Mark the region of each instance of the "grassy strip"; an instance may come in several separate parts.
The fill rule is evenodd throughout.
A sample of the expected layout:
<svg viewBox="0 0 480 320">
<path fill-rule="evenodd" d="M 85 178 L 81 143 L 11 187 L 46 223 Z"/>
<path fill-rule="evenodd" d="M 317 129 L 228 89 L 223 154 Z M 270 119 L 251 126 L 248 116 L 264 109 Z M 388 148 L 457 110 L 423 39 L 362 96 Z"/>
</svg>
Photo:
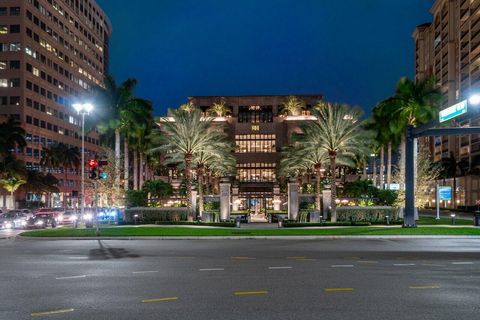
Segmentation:
<svg viewBox="0 0 480 320">
<path fill-rule="evenodd" d="M 437 221 L 435 217 L 424 216 L 420 216 L 420 220 L 416 222 L 419 224 L 417 225 L 452 225 L 452 219 L 450 218 L 440 218 L 442 219 L 438 220 Z M 465 225 L 472 226 L 473 224 L 473 218 L 471 219 L 455 219 L 455 225 Z"/>
<path fill-rule="evenodd" d="M 261 229 L 255 230 L 203 228 L 184 228 L 180 227 L 176 228 L 154 227 L 111 227 L 111 228 L 101 228 L 101 236 L 113 237 L 128 236 L 230 236 L 285 236 L 332 235 L 403 235 L 407 236 L 414 235 L 456 235 L 467 236 L 471 235 L 480 236 L 480 228 L 451 227 L 421 227 L 410 229 L 405 229 L 397 227 L 382 228 L 368 227 L 335 228 L 323 229 Z M 22 236 L 39 237 L 91 237 L 95 236 L 95 231 L 91 229 L 74 229 L 63 228 L 59 229 L 52 229 L 23 232 Z"/>
</svg>

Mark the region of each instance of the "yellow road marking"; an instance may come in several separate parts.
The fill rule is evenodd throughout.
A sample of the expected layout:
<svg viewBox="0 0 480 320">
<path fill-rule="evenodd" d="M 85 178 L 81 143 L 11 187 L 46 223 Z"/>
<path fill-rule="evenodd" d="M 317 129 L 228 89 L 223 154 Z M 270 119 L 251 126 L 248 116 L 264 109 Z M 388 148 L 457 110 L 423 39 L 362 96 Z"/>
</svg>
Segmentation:
<svg viewBox="0 0 480 320">
<path fill-rule="evenodd" d="M 249 257 L 232 257 L 232 259 L 237 260 L 254 260 L 257 258 Z"/>
<path fill-rule="evenodd" d="M 178 256 L 180 257 L 175 257 L 173 258 L 182 259 L 193 259 L 196 257 L 186 256 Z"/>
<path fill-rule="evenodd" d="M 315 261 L 318 259 L 306 258 L 301 258 L 297 259 L 294 260 L 298 261 Z"/>
<path fill-rule="evenodd" d="M 59 314 L 67 313 L 72 312 L 75 310 L 73 309 L 63 309 L 65 310 L 60 310 L 44 312 L 39 312 L 31 313 L 31 316 L 45 316 Z"/>
<path fill-rule="evenodd" d="M 247 291 L 243 292 L 239 291 L 238 292 L 234 292 L 234 295 L 238 296 L 245 295 L 261 295 L 268 294 L 268 291 Z"/>
<path fill-rule="evenodd" d="M 326 288 L 325 291 L 328 292 L 341 292 L 354 291 L 354 289 L 352 288 Z"/>
<path fill-rule="evenodd" d="M 368 261 L 364 260 L 362 261 L 358 261 L 358 263 L 371 264 L 376 264 L 379 262 L 377 261 Z"/>
<path fill-rule="evenodd" d="M 292 257 L 287 257 L 287 259 L 304 259 L 307 257 L 303 256 L 296 256 Z"/>
<path fill-rule="evenodd" d="M 178 297 L 172 297 L 168 298 L 161 298 L 147 299 L 141 301 L 144 303 L 152 303 L 156 302 L 171 301 L 178 300 Z"/>
<path fill-rule="evenodd" d="M 434 285 L 428 285 L 426 286 L 411 286 L 408 288 L 413 289 L 437 289 L 441 287 Z"/>
<path fill-rule="evenodd" d="M 358 257 L 345 257 L 345 259 L 359 260 L 362 258 Z"/>
</svg>

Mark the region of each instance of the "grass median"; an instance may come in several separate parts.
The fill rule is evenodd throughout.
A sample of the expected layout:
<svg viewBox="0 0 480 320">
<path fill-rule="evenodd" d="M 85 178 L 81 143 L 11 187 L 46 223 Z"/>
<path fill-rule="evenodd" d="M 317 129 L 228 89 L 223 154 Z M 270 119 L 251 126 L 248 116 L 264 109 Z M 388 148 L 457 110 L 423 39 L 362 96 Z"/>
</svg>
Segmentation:
<svg viewBox="0 0 480 320">
<path fill-rule="evenodd" d="M 374 236 L 393 235 L 406 236 L 423 235 L 480 236 L 480 228 L 462 227 L 440 227 L 420 226 L 416 228 L 386 227 L 361 227 L 298 229 L 246 229 L 207 228 L 165 227 L 144 226 L 140 227 L 115 227 L 101 228 L 100 235 L 104 237 L 159 237 L 166 236 L 171 237 L 200 236 L 278 236 L 352 236 L 369 235 Z M 22 236 L 35 237 L 95 237 L 95 230 L 91 229 L 81 229 L 61 228 L 33 231 L 28 231 L 21 234 Z"/>
</svg>

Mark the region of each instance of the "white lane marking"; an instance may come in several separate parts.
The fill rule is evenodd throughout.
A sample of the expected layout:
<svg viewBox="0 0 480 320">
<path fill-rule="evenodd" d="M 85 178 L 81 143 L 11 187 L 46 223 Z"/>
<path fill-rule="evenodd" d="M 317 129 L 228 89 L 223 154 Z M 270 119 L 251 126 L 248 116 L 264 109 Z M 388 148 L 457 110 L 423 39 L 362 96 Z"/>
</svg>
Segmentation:
<svg viewBox="0 0 480 320">
<path fill-rule="evenodd" d="M 140 274 L 153 273 L 157 273 L 160 271 L 153 270 L 151 271 L 135 271 L 131 273 L 136 274 Z"/>
<path fill-rule="evenodd" d="M 84 275 L 81 275 L 77 276 L 73 276 L 61 277 L 57 277 L 56 280 L 61 280 L 72 279 L 85 278 L 88 276 Z"/>
<path fill-rule="evenodd" d="M 475 263 L 472 262 L 452 262 L 453 265 L 471 265 Z"/>
<path fill-rule="evenodd" d="M 409 263 L 405 264 L 392 264 L 395 266 L 415 266 L 415 264 Z"/>
<path fill-rule="evenodd" d="M 355 266 L 353 265 L 333 265 L 330 267 L 335 268 L 351 268 Z"/>
<path fill-rule="evenodd" d="M 440 267 L 444 267 L 447 265 L 435 264 L 420 264 L 423 266 L 427 266 Z"/>
<path fill-rule="evenodd" d="M 290 266 L 279 266 L 275 267 L 269 267 L 267 268 L 271 270 L 284 269 L 292 269 L 292 267 Z"/>
<path fill-rule="evenodd" d="M 207 268 L 205 269 L 199 269 L 199 271 L 224 271 L 224 268 Z"/>
<path fill-rule="evenodd" d="M 82 256 L 75 256 L 77 257 L 73 256 L 75 257 L 68 257 L 69 259 L 76 260 L 81 260 L 88 259 L 88 257 Z"/>
</svg>

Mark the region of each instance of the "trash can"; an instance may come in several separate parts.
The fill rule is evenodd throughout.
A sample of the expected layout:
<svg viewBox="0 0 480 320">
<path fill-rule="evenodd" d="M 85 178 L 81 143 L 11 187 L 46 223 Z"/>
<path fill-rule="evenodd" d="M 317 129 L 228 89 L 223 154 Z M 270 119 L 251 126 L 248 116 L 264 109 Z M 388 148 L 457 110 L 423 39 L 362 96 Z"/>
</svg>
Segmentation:
<svg viewBox="0 0 480 320">
<path fill-rule="evenodd" d="M 282 228 L 283 226 L 283 221 L 280 217 L 278 220 L 278 228 Z"/>
<path fill-rule="evenodd" d="M 474 226 L 479 227 L 480 227 L 480 212 L 477 211 L 474 215 Z"/>
</svg>

